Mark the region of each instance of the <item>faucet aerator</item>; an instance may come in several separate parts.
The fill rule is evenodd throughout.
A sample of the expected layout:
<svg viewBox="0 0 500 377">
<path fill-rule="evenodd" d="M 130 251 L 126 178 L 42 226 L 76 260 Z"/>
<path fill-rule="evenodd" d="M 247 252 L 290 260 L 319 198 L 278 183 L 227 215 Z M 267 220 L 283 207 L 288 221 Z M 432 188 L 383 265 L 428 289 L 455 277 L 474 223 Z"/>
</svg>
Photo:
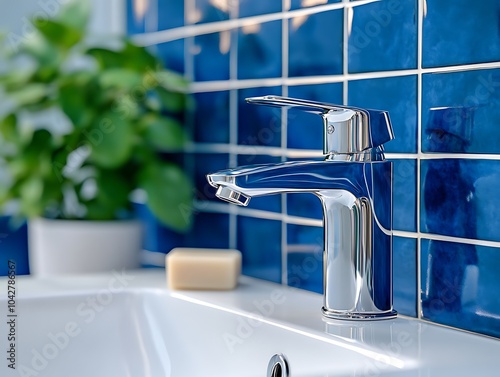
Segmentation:
<svg viewBox="0 0 500 377">
<path fill-rule="evenodd" d="M 246 206 L 248 205 L 250 201 L 250 197 L 246 196 L 243 194 L 233 190 L 227 187 L 219 186 L 216 193 L 216 197 L 220 199 L 228 202 L 234 204 L 242 206 Z"/>
</svg>

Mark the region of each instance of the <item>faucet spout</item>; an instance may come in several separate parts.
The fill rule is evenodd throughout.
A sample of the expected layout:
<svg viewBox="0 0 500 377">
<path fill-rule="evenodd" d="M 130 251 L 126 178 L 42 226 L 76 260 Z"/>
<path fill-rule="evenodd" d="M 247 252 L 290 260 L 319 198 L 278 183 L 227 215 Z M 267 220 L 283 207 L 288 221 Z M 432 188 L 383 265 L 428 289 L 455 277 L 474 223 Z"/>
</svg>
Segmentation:
<svg viewBox="0 0 500 377">
<path fill-rule="evenodd" d="M 246 206 L 252 197 L 285 193 L 311 193 L 319 198 L 323 206 L 324 238 L 324 299 L 323 314 L 328 318 L 353 319 L 373 319 L 392 318 L 397 314 L 392 309 L 392 269 L 391 258 L 392 248 L 391 183 L 392 163 L 387 161 L 363 162 L 329 161 L 297 161 L 274 164 L 253 165 L 224 170 L 207 175 L 208 182 L 217 189 L 217 197 L 234 204 Z"/>
</svg>

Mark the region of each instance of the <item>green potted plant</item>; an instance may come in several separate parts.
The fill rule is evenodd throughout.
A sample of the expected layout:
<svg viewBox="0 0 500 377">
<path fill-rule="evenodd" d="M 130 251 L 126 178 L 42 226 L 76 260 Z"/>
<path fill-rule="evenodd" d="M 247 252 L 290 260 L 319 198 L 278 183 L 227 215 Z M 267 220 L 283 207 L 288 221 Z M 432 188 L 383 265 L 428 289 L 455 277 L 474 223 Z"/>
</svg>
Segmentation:
<svg viewBox="0 0 500 377">
<path fill-rule="evenodd" d="M 131 219 L 133 211 L 130 195 L 141 188 L 147 195 L 147 206 L 162 223 L 176 231 L 184 231 L 189 228 L 192 209 L 192 186 L 182 169 L 171 159 L 172 153 L 181 151 L 186 141 L 185 133 L 176 116 L 183 113 L 190 103 L 186 93 L 187 83 L 179 74 L 163 68 L 159 60 L 144 48 L 136 45 L 124 37 L 102 37 L 96 44 L 87 33 L 89 5 L 86 1 L 68 2 L 53 19 L 33 19 L 36 32 L 27 36 L 21 44 L 13 45 L 5 37 L 0 72 L 0 90 L 3 94 L 0 118 L 0 161 L 8 176 L 0 183 L 0 206 L 15 202 L 17 215 L 29 218 L 30 266 L 34 274 L 69 273 L 82 270 L 104 270 L 135 267 L 140 247 L 140 223 Z M 50 266 L 67 261 L 69 266 Z"/>
</svg>

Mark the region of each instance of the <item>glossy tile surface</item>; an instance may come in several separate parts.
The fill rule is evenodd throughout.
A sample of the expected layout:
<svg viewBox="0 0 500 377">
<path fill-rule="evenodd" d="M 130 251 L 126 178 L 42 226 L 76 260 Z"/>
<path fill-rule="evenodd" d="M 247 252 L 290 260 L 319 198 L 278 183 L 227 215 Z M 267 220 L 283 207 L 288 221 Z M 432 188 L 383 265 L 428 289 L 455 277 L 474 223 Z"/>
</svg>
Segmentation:
<svg viewBox="0 0 500 377">
<path fill-rule="evenodd" d="M 194 71 L 194 80 L 198 81 L 229 80 L 229 65 L 230 63 L 229 52 L 231 41 L 235 34 L 230 31 L 222 31 L 224 32 L 212 33 L 194 37 L 194 44 L 191 48 L 193 49 Z"/>
<path fill-rule="evenodd" d="M 426 2 L 426 12 L 423 24 L 423 67 L 430 67 L 498 61 L 500 57 L 500 44 L 499 23 L 500 3 L 496 0 L 483 0 L 472 5 L 468 0 L 436 0 Z"/>
<path fill-rule="evenodd" d="M 157 3 L 157 10 L 158 14 L 157 19 L 158 30 L 163 30 L 181 27 L 184 25 L 184 0 L 151 0 L 152 4 Z M 153 8 L 153 12 L 155 11 Z"/>
<path fill-rule="evenodd" d="M 166 68 L 174 70 L 174 71 L 184 73 L 185 69 L 185 61 L 184 50 L 185 44 L 184 40 L 175 40 L 177 41 L 168 42 L 157 45 L 154 51 L 161 60 Z"/>
<path fill-rule="evenodd" d="M 384 145 L 385 152 L 391 152 L 414 153 L 418 150 L 416 141 L 417 137 L 417 77 L 412 75 L 398 77 L 350 81 L 348 89 L 349 99 L 349 105 L 357 106 L 363 108 L 388 110 L 394 132 L 395 138 Z"/>
<path fill-rule="evenodd" d="M 282 130 L 281 117 L 281 110 L 277 108 L 248 104 L 244 99 L 250 97 L 268 95 L 281 95 L 281 88 L 277 87 L 264 87 L 260 88 L 243 89 L 238 91 L 238 144 L 245 146 L 279 146 L 281 143 L 281 134 Z"/>
<path fill-rule="evenodd" d="M 239 0 L 235 2 L 237 2 L 239 7 L 239 17 L 247 17 L 266 14 L 273 13 L 277 13 L 282 11 L 282 1 L 265 1 L 243 0 Z"/>
<path fill-rule="evenodd" d="M 437 159 L 422 161 L 421 196 L 421 229 L 425 232 L 465 238 L 480 239 L 496 241 L 500 241 L 500 218 L 497 213 L 500 206 L 500 198 L 497 194 L 497 189 L 500 185 L 500 161 L 494 160 Z"/>
<path fill-rule="evenodd" d="M 323 228 L 317 227 L 289 224 L 287 226 L 287 282 L 289 286 L 300 288 L 319 293 L 323 293 Z"/>
<path fill-rule="evenodd" d="M 318 115 L 290 109 L 287 113 L 287 148 L 308 149 L 313 150 L 322 151 L 323 147 L 323 121 Z M 313 101 L 320 101 L 335 104 L 342 104 L 342 98 L 343 88 L 341 83 L 333 83 L 330 84 L 291 86 L 288 89 L 288 96 L 296 98 L 306 98 Z"/>
<path fill-rule="evenodd" d="M 305 16 L 298 16 L 289 20 L 289 56 L 288 73 L 290 77 L 301 76 L 307 76 L 326 75 L 342 73 L 342 45 L 343 13 L 341 9 L 332 11 Z"/>
<path fill-rule="evenodd" d="M 427 95 L 423 98 L 422 109 L 422 146 L 424 152 L 465 153 L 500 153 L 500 130 L 498 126 L 500 119 L 500 69 L 483 70 L 423 75 L 423 91 Z"/>
<path fill-rule="evenodd" d="M 393 229 L 407 231 L 416 231 L 417 207 L 417 165 L 416 160 L 404 159 L 393 160 Z"/>
<path fill-rule="evenodd" d="M 238 30 L 238 79 L 250 79 L 280 77 L 282 73 L 282 21 L 272 21 L 267 23 L 246 25 Z"/>
<path fill-rule="evenodd" d="M 331 4 L 341 2 L 341 0 L 291 0 L 290 3 L 290 10 L 300 9 L 305 8 L 323 5 L 327 4 Z"/>
<path fill-rule="evenodd" d="M 417 317 L 417 243 L 416 239 L 397 237 L 393 237 L 393 292 L 394 308 L 398 313 L 409 316 Z"/>
<path fill-rule="evenodd" d="M 242 270 L 245 275 L 264 279 L 279 283 L 281 282 L 281 222 L 277 221 L 242 216 L 238 216 L 237 227 L 238 242 L 237 247 L 242 253 L 242 261 L 243 265 Z"/>
<path fill-rule="evenodd" d="M 0 216 L 0 247 L 2 251 L 0 254 L 0 276 L 6 276 L 9 272 L 9 261 L 14 262 L 16 275 L 22 275 L 29 274 L 28 248 L 27 235 L 27 223 L 21 224 L 17 227 L 11 222 L 11 216 Z"/>
<path fill-rule="evenodd" d="M 192 23 L 204 23 L 211 22 L 224 21 L 229 19 L 231 10 L 234 3 L 226 1 L 220 2 L 213 1 L 209 0 L 195 0 L 195 12 L 192 14 L 188 14 L 188 20 Z"/>
<path fill-rule="evenodd" d="M 208 143 L 206 142 L 217 143 L 229 143 L 229 116 L 230 112 L 229 107 L 230 99 L 230 95 L 229 91 L 215 91 L 217 92 L 198 93 L 193 96 L 195 101 L 196 110 L 194 116 L 194 140 L 197 142 Z M 217 111 L 213 111 L 216 107 Z"/>
<path fill-rule="evenodd" d="M 499 249 L 465 244 L 445 242 L 423 239 L 422 243 L 421 272 L 423 313 L 424 317 L 437 322 L 493 336 L 500 336 L 500 301 L 497 294 L 500 281 L 498 274 L 500 267 Z"/>
<path fill-rule="evenodd" d="M 358 72 L 381 71 L 400 69 L 409 69 L 417 67 L 417 1 L 411 0 L 404 1 L 390 0 L 384 0 L 353 8 L 351 31 L 349 35 L 348 48 L 349 72 L 353 73 Z"/>
</svg>

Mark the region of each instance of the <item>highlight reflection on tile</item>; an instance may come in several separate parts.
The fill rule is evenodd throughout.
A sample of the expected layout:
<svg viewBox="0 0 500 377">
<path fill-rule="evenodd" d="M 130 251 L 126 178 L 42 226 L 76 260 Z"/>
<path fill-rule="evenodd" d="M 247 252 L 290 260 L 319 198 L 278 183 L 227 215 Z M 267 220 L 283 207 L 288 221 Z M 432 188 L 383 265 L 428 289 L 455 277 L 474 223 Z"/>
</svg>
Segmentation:
<svg viewBox="0 0 500 377">
<path fill-rule="evenodd" d="M 500 153 L 500 129 L 498 125 L 500 121 L 500 69 L 484 69 L 461 72 L 430 74 L 425 74 L 422 81 L 424 97 L 422 103 L 422 147 L 424 152 L 469 153 Z"/>
<path fill-rule="evenodd" d="M 500 217 L 497 212 L 500 207 L 500 196 L 496 193 L 500 185 L 500 161 L 494 160 L 440 159 L 421 160 L 421 231 L 431 233 L 466 238 L 500 241 Z"/>
<path fill-rule="evenodd" d="M 413 153 L 417 151 L 417 80 L 416 75 L 374 79 L 358 80 L 349 82 L 349 105 L 358 106 L 362 108 L 367 108 L 390 111 L 389 113 L 394 132 L 395 138 L 384 145 L 384 150 L 390 153 L 394 152 Z"/>
<path fill-rule="evenodd" d="M 500 279 L 498 273 L 500 266 L 499 249 L 473 245 L 429 240 L 423 239 L 421 247 L 422 252 L 421 261 L 422 303 L 423 316 L 427 319 L 452 326 L 493 336 L 500 336 L 500 301 L 497 294 Z"/>
</svg>

